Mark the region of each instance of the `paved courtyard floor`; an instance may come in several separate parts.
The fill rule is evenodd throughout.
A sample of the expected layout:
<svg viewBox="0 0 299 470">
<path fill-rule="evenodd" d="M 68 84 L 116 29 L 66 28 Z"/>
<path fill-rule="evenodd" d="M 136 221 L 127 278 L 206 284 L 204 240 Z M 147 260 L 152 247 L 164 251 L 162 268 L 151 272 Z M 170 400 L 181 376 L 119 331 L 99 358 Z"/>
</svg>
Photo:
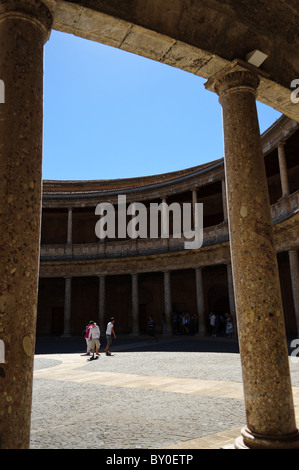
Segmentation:
<svg viewBox="0 0 299 470">
<path fill-rule="evenodd" d="M 158 343 L 148 343 L 147 337 L 131 338 L 116 338 L 111 349 L 112 357 L 106 357 L 101 346 L 99 360 L 88 362 L 85 352 L 84 338 L 56 339 L 37 340 L 34 369 L 33 396 L 30 449 L 217 449 L 232 444 L 245 423 L 245 414 L 240 359 L 237 342 L 223 338 L 160 337 Z M 299 363 L 293 363 L 290 359 L 296 417 L 299 422 Z"/>
</svg>

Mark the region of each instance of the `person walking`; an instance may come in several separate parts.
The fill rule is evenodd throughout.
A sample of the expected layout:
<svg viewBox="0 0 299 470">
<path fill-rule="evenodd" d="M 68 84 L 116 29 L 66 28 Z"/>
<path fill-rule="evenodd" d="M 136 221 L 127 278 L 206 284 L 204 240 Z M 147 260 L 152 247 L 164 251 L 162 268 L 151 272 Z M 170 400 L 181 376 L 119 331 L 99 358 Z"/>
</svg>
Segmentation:
<svg viewBox="0 0 299 470">
<path fill-rule="evenodd" d="M 86 346 L 87 350 L 86 351 L 86 355 L 90 356 L 91 347 L 91 343 L 89 339 L 89 331 L 91 327 L 92 321 L 90 321 L 86 327 L 86 328 L 85 332 L 84 337 L 86 341 Z"/>
<path fill-rule="evenodd" d="M 89 330 L 89 339 L 91 342 L 92 359 L 94 359 L 96 353 L 96 356 L 100 356 L 99 352 L 100 344 L 100 329 L 96 323 L 94 322 L 91 323 L 91 327 Z"/>
<path fill-rule="evenodd" d="M 114 317 L 111 317 L 110 322 L 108 322 L 106 332 L 106 338 L 107 342 L 105 350 L 106 356 L 111 356 L 111 353 L 109 352 L 109 348 L 112 343 L 112 333 L 114 337 L 115 340 L 116 338 L 116 336 L 114 330 L 114 325 L 115 321 Z"/>
</svg>

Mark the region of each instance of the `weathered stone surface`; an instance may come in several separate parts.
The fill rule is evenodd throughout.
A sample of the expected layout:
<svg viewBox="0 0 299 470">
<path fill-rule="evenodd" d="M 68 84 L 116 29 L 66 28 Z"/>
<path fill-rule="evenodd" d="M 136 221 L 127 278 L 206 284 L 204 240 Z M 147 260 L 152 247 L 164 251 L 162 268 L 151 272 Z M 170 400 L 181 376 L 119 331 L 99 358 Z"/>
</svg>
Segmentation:
<svg viewBox="0 0 299 470">
<path fill-rule="evenodd" d="M 299 447 L 299 436 L 295 421 L 287 351 L 279 280 L 273 236 L 269 197 L 255 102 L 255 94 L 259 81 L 258 77 L 250 70 L 236 64 L 235 69 L 229 68 L 216 76 L 205 86 L 214 88 L 219 94 L 219 99 L 223 109 L 224 144 L 225 148 L 225 166 L 229 215 L 229 230 L 240 349 L 242 364 L 244 391 L 247 421 L 247 428 L 243 430 L 241 443 L 237 442 L 237 447 L 245 446 L 255 448 Z"/>
<path fill-rule="evenodd" d="M 0 320 L 2 328 L 1 337 L 5 345 L 5 364 L 2 364 L 3 373 L 0 378 L 0 394 L 1 448 L 27 448 L 29 440 L 32 376 L 36 316 L 37 308 L 37 291 L 39 259 L 41 202 L 42 136 L 43 112 L 43 45 L 47 38 L 51 21 L 48 9 L 39 1 L 9 1 L 0 3 L 0 62 L 1 78 L 5 84 L 5 103 L 0 106 L 0 133 L 1 137 L 0 158 L 0 173 L 1 177 L 0 194 L 0 220 L 1 234 L 0 263 Z"/>
</svg>

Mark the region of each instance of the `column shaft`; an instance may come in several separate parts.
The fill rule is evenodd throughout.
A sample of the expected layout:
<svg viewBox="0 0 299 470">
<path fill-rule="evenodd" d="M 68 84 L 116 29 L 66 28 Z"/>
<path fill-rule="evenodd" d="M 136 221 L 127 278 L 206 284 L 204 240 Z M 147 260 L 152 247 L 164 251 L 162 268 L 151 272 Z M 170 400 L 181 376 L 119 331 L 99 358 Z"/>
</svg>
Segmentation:
<svg viewBox="0 0 299 470">
<path fill-rule="evenodd" d="M 0 366 L 0 444 L 2 449 L 11 449 L 29 448 L 32 390 L 33 362 L 35 343 L 40 240 L 41 200 L 43 113 L 43 47 L 51 28 L 52 21 L 50 11 L 40 1 L 1 1 L 0 8 L 0 78 L 5 82 L 5 103 L 0 105 L 0 173 L 1 177 L 0 194 L 0 237 L 1 241 L 0 254 L 0 339 L 5 343 L 5 363 Z"/>
<path fill-rule="evenodd" d="M 138 274 L 133 274 L 132 277 L 132 335 L 139 335 L 139 306 L 138 285 Z"/>
<path fill-rule="evenodd" d="M 105 284 L 105 276 L 103 276 L 105 275 L 99 276 L 99 321 L 100 331 L 105 333 Z"/>
<path fill-rule="evenodd" d="M 172 304 L 171 291 L 171 287 L 170 272 L 168 272 L 170 271 L 164 272 L 164 295 L 165 317 L 165 334 L 171 334 L 172 332 Z"/>
<path fill-rule="evenodd" d="M 214 78 L 215 89 L 219 95 L 223 113 L 225 160 L 225 172 L 227 181 L 230 241 L 241 360 L 242 366 L 247 426 L 242 432 L 242 437 L 236 441 L 236 447 L 262 448 L 297 447 L 299 442 L 296 427 L 283 314 L 277 263 L 273 239 L 273 233 L 269 197 L 256 108 L 255 93 L 260 79 L 249 69 L 238 68 L 238 63 L 233 70 L 232 66 Z"/>
<path fill-rule="evenodd" d="M 193 189 L 192 190 L 192 204 L 193 222 L 193 230 L 198 227 L 198 214 L 196 209 L 197 197 L 197 189 L 195 188 Z"/>
<path fill-rule="evenodd" d="M 204 294 L 203 285 L 202 272 L 202 268 L 197 268 L 195 269 L 196 277 L 196 290 L 197 306 L 197 310 L 198 320 L 199 332 L 198 330 L 199 335 L 203 335 L 206 334 L 206 325 L 204 317 Z"/>
<path fill-rule="evenodd" d="M 71 336 L 71 326 L 70 328 L 71 316 L 71 278 L 66 278 L 65 281 L 65 292 L 64 313 L 64 329 L 63 336 L 67 337 Z"/>
<path fill-rule="evenodd" d="M 72 254 L 72 208 L 68 208 L 68 212 L 67 229 L 67 239 L 66 250 L 66 254 Z"/>
<path fill-rule="evenodd" d="M 282 197 L 287 197 L 290 193 L 289 189 L 289 185 L 287 169 L 286 159 L 285 155 L 284 142 L 280 142 L 278 145 L 278 157 L 279 161 L 280 175 L 282 191 Z"/>
</svg>

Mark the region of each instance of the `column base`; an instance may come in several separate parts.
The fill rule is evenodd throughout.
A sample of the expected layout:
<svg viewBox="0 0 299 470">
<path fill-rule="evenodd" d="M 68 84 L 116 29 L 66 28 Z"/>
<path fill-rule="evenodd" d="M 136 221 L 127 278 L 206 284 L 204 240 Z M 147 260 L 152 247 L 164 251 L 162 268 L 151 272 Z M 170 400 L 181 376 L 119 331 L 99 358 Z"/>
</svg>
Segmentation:
<svg viewBox="0 0 299 470">
<path fill-rule="evenodd" d="M 298 430 L 294 433 L 287 435 L 276 437 L 264 435 L 254 434 L 250 431 L 245 426 L 241 431 L 241 436 L 236 439 L 234 445 L 235 449 L 293 449 L 299 449 L 299 434 Z"/>
</svg>

